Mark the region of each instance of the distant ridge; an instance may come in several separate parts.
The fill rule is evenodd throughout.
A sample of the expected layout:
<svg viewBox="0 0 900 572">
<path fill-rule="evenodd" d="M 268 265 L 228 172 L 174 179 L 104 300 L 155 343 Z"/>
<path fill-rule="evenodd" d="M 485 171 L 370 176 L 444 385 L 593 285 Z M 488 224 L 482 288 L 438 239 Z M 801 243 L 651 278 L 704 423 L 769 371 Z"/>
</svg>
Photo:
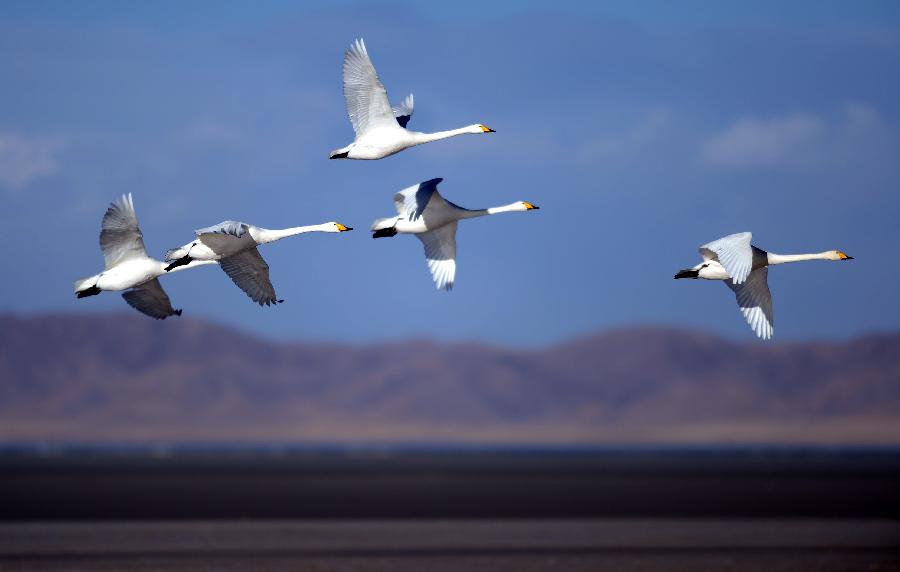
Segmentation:
<svg viewBox="0 0 900 572">
<path fill-rule="evenodd" d="M 159 323 L 131 314 L 6 316 L 0 318 L 0 441 L 288 441 L 318 443 L 354 442 L 596 444 L 656 443 L 661 444 L 900 444 L 900 333 L 870 335 L 843 342 L 739 343 L 691 331 L 645 327 L 606 332 L 539 349 L 520 350 L 475 343 L 451 344 L 417 341 L 364 345 L 285 343 L 262 340 L 213 323 L 189 318 Z"/>
</svg>

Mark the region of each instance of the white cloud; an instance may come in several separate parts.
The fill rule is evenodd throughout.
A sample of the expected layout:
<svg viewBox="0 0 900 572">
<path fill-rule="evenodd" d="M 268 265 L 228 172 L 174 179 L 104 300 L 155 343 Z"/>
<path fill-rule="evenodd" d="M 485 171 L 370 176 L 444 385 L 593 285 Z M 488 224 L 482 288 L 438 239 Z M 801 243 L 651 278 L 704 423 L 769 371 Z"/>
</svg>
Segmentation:
<svg viewBox="0 0 900 572">
<path fill-rule="evenodd" d="M 774 118 L 743 118 L 701 142 L 699 148 L 699 160 L 708 166 L 720 169 L 735 169 L 780 167 L 821 168 L 830 166 L 846 168 L 849 164 L 869 170 L 882 170 L 893 165 L 899 138 L 897 130 L 877 109 L 866 103 L 848 102 L 837 112 L 829 116 L 800 113 Z"/>
<path fill-rule="evenodd" d="M 64 145 L 59 139 L 36 136 L 31 137 L 9 132 L 0 132 L 0 187 L 16 191 L 24 188 L 37 179 L 57 173 L 59 169 L 58 154 Z"/>
<path fill-rule="evenodd" d="M 814 145 L 825 135 L 827 126 L 823 120 L 812 114 L 799 113 L 772 119 L 742 118 L 721 132 L 710 137 L 701 143 L 699 152 L 701 161 L 711 166 L 725 168 L 737 168 L 782 165 L 804 160 L 808 155 L 809 148 Z"/>
</svg>

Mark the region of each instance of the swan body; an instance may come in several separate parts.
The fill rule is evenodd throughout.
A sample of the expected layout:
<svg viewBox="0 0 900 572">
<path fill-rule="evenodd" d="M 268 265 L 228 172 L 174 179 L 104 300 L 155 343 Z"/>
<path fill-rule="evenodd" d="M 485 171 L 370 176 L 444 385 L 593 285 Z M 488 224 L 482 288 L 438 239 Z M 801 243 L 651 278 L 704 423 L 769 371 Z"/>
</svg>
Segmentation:
<svg viewBox="0 0 900 572">
<path fill-rule="evenodd" d="M 100 239 L 100 244 L 105 260 L 104 272 L 75 281 L 75 292 L 78 299 L 98 294 L 102 291 L 125 291 L 123 297 L 127 303 L 139 311 L 154 318 L 163 319 L 172 315 L 181 315 L 182 311 L 172 307 L 170 300 L 158 281 L 158 277 L 166 274 L 166 264 L 147 255 L 138 223 L 131 193 L 110 205 L 102 221 Z M 181 266 L 179 270 L 215 263 L 214 261 L 199 261 Z"/>
<path fill-rule="evenodd" d="M 481 124 L 474 124 L 462 128 L 434 133 L 424 133 L 407 130 L 406 126 L 413 113 L 414 100 L 411 93 L 399 106 L 391 106 L 386 92 L 368 55 L 364 42 L 360 38 L 345 53 L 343 68 L 344 93 L 348 114 L 355 133 L 355 141 L 349 145 L 331 152 L 330 159 L 350 159 L 373 160 L 380 159 L 417 145 L 465 134 L 481 134 L 495 131 Z"/>
<path fill-rule="evenodd" d="M 774 320 L 772 299 L 767 283 L 768 267 L 779 264 L 809 260 L 849 260 L 854 258 L 839 250 L 831 250 L 818 253 L 785 255 L 765 251 L 751 244 L 752 233 L 744 232 L 727 236 L 701 246 L 699 251 L 704 261 L 691 268 L 682 270 L 675 275 L 675 279 L 684 278 L 715 280 L 723 280 L 735 294 L 737 302 L 745 318 L 758 337 L 765 340 L 770 339 L 774 333 Z"/>
<path fill-rule="evenodd" d="M 282 229 L 267 229 L 250 224 L 236 221 L 225 221 L 218 224 L 194 231 L 197 239 L 178 248 L 167 251 L 165 258 L 169 264 L 165 267 L 165 271 L 173 271 L 197 261 L 217 262 L 234 283 L 254 301 L 261 305 L 270 305 L 279 303 L 269 277 L 269 267 L 257 250 L 257 246 L 280 240 L 287 237 L 310 232 L 345 232 L 353 229 L 336 222 Z"/>
<path fill-rule="evenodd" d="M 390 237 L 399 234 L 414 234 L 422 241 L 428 266 L 437 289 L 451 290 L 455 281 L 456 259 L 456 230 L 460 220 L 508 212 L 521 212 L 540 208 L 526 201 L 519 201 L 507 205 L 477 210 L 465 209 L 443 198 L 436 188 L 443 179 L 437 178 L 407 188 L 395 194 L 394 202 L 398 215 L 379 219 L 372 224 L 373 238 Z"/>
</svg>

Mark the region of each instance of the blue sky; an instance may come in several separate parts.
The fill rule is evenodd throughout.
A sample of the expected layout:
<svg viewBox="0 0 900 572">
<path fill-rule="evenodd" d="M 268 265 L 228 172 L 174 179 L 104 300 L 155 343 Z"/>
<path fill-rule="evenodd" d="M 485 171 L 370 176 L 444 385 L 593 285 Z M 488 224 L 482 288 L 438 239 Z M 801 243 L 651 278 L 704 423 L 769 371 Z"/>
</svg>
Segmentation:
<svg viewBox="0 0 900 572">
<path fill-rule="evenodd" d="M 5 2 L 0 5 L 0 214 L 8 252 L 0 309 L 15 312 L 128 310 L 116 293 L 75 301 L 71 281 L 103 268 L 96 235 L 107 203 L 123 192 L 133 192 L 148 250 L 155 256 L 190 239 L 192 230 L 230 218 L 276 228 L 338 220 L 358 230 L 348 234 L 303 236 L 264 247 L 276 289 L 288 302 L 276 308 L 257 308 L 214 267 L 163 278 L 175 307 L 254 332 L 282 338 L 366 341 L 424 336 L 440 339 L 479 339 L 508 344 L 541 344 L 600 329 L 637 324 L 675 324 L 753 340 L 726 287 L 716 283 L 671 280 L 675 270 L 697 263 L 697 246 L 731 232 L 752 230 L 755 244 L 776 252 L 805 252 L 841 248 L 857 258 L 851 263 L 808 263 L 772 269 L 769 280 L 775 302 L 776 340 L 842 336 L 900 327 L 898 221 L 900 206 L 900 5 L 894 2 L 632 3 L 387 3 L 238 3 Z M 363 38 L 393 101 L 415 92 L 417 110 L 409 127 L 430 132 L 481 122 L 498 130 L 490 136 L 466 136 L 403 152 L 381 161 L 327 161 L 328 152 L 353 140 L 341 93 L 341 54 L 355 37 Z M 445 197 L 472 209 L 527 199 L 543 209 L 465 222 L 459 228 L 457 286 L 451 294 L 434 291 L 418 241 L 413 236 L 373 241 L 366 230 L 373 219 L 391 214 L 394 191 L 439 176 Z"/>
</svg>

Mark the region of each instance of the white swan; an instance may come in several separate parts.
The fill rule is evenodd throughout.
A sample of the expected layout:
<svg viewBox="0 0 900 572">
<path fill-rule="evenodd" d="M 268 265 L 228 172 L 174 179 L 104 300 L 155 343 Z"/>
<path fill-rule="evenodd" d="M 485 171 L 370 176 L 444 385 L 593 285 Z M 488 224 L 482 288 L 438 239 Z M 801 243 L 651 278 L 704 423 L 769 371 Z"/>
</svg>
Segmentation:
<svg viewBox="0 0 900 572">
<path fill-rule="evenodd" d="M 384 158 L 416 145 L 464 134 L 479 134 L 495 131 L 479 123 L 458 129 L 428 134 L 406 130 L 406 125 L 413 111 L 413 98 L 411 94 L 400 106 L 392 108 L 385 89 L 378 76 L 366 50 L 364 42 L 360 38 L 345 53 L 343 68 L 343 82 L 347 111 L 355 133 L 355 141 L 349 145 L 331 152 L 330 159 L 360 159 L 371 160 Z"/>
<path fill-rule="evenodd" d="M 526 201 L 518 201 L 508 205 L 478 210 L 471 210 L 460 207 L 444 199 L 437 190 L 437 185 L 444 179 L 436 178 L 407 188 L 394 195 L 394 204 L 399 216 L 378 219 L 372 224 L 373 238 L 390 237 L 399 234 L 414 234 L 423 242 L 427 263 L 437 289 L 451 290 L 454 284 L 456 265 L 456 233 L 458 220 L 502 213 L 533 210 L 540 208 Z"/>
<path fill-rule="evenodd" d="M 698 249 L 704 261 L 690 269 L 680 270 L 673 278 L 701 278 L 711 280 L 723 280 L 735 293 L 737 302 L 745 318 L 758 337 L 765 340 L 771 338 L 774 332 L 773 309 L 771 296 L 767 282 L 768 266 L 778 264 L 808 260 L 849 260 L 854 258 L 838 250 L 833 250 L 811 254 L 782 255 L 768 252 L 751 245 L 752 234 L 747 232 L 730 235 L 704 245 Z"/>
<path fill-rule="evenodd" d="M 171 263 L 164 269 L 172 271 L 196 261 L 217 261 L 232 281 L 254 301 L 262 305 L 276 304 L 284 301 L 277 298 L 269 277 L 269 267 L 257 250 L 257 246 L 307 232 L 345 232 L 353 229 L 336 222 L 274 230 L 267 229 L 236 221 L 225 221 L 216 225 L 194 231 L 197 239 L 178 248 L 167 251 L 165 259 Z"/>
<path fill-rule="evenodd" d="M 158 281 L 159 276 L 166 274 L 166 263 L 147 256 L 130 192 L 111 205 L 103 217 L 100 236 L 100 245 L 105 261 L 105 270 L 93 276 L 75 281 L 75 292 L 78 299 L 98 294 L 102 291 L 127 291 L 122 294 L 127 303 L 139 311 L 154 318 L 163 319 L 172 315 L 181 315 L 182 310 L 173 308 L 170 300 Z M 183 269 L 214 263 L 214 261 L 198 261 L 178 268 Z"/>
</svg>

